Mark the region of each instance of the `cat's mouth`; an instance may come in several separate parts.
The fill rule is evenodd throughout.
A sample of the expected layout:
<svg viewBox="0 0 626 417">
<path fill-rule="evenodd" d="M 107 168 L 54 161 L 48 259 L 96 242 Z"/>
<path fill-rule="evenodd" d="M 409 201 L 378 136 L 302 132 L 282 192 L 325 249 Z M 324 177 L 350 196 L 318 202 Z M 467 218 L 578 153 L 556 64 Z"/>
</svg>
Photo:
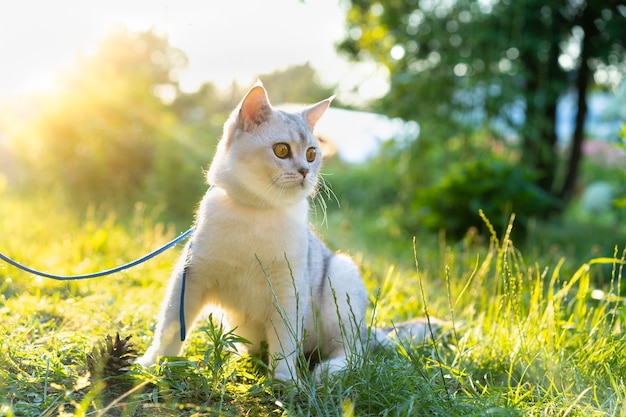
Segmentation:
<svg viewBox="0 0 626 417">
<path fill-rule="evenodd" d="M 310 181 L 308 177 L 297 174 L 298 175 L 292 174 L 287 175 L 283 175 L 275 182 L 280 188 L 285 189 L 307 189 L 310 185 Z"/>
<path fill-rule="evenodd" d="M 292 181 L 284 182 L 279 185 L 281 189 L 292 189 L 297 190 L 306 189 L 308 186 L 308 182 L 304 179 L 300 180 L 296 180 Z"/>
</svg>

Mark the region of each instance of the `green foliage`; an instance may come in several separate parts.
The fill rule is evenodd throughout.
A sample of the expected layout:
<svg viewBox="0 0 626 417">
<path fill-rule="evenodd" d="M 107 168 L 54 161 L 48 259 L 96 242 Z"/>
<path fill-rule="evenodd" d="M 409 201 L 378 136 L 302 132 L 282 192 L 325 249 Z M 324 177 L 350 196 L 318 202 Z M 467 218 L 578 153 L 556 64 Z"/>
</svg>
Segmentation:
<svg viewBox="0 0 626 417">
<path fill-rule="evenodd" d="M 565 273 L 563 260 L 525 259 L 506 236 L 493 235 L 485 246 L 433 244 L 418 238 L 415 249 L 419 267 L 415 269 L 411 245 L 395 265 L 382 256 L 367 256 L 362 269 L 373 300 L 368 321 L 376 325 L 388 325 L 428 313 L 456 322 L 455 330 L 431 343 L 416 348 L 400 344 L 389 350 L 368 350 L 335 380 L 318 386 L 304 379 L 295 392 L 271 386 L 264 375 L 265 367 L 255 358 L 233 352 L 234 344 L 243 342 L 233 331 L 204 319 L 188 339 L 185 358 L 165 357 L 152 371 L 134 366 L 123 385 L 105 384 L 88 379 L 86 357 L 94 343 L 113 330 L 132 336 L 140 352 L 149 344 L 155 314 L 177 251 L 169 252 L 142 266 L 108 278 L 64 284 L 41 280 L 8 267 L 0 266 L 0 408 L 3 414 L 30 416 L 108 415 L 161 416 L 221 415 L 368 416 L 391 415 L 431 416 L 500 415 L 618 415 L 626 399 L 624 335 L 626 316 L 623 294 L 624 256 L 597 257 Z M 135 217 L 121 223 L 114 215 L 90 214 L 85 220 L 57 208 L 55 201 L 28 200 L 5 191 L 0 208 L 0 229 L 3 235 L 18 236 L 23 229 L 29 238 L 4 240 L 10 255 L 51 271 L 70 271 L 75 264 L 94 271 L 133 257 L 169 239 L 173 234 L 138 211 Z M 591 278 L 596 268 L 608 268 L 610 280 L 598 287 Z M 71 236 L 62 247 L 50 244 L 49 234 L 61 230 Z M 371 243 L 368 253 L 382 252 L 385 242 L 379 238 Z M 363 243 L 357 230 L 353 230 L 352 243 Z M 331 227 L 325 233 L 336 236 L 339 228 Z"/>
<path fill-rule="evenodd" d="M 205 130 L 201 132 L 189 127 L 179 127 L 181 134 L 177 140 L 164 140 L 154 144 L 155 151 L 152 167 L 145 179 L 142 189 L 135 190 L 131 198 L 146 202 L 163 214 L 165 221 L 180 221 L 184 224 L 190 224 L 197 204 L 207 188 L 204 169 L 208 166 L 214 151 L 215 145 L 220 134 L 216 128 Z M 126 190 L 129 194 L 134 190 Z"/>
<path fill-rule="evenodd" d="M 222 322 L 216 324 L 213 320 L 212 314 L 210 314 L 205 328 L 201 328 L 208 338 L 209 343 L 204 353 L 204 364 L 209 371 L 213 383 L 212 390 L 216 390 L 218 381 L 225 379 L 224 370 L 225 366 L 230 358 L 230 354 L 237 351 L 238 345 L 251 344 L 247 340 L 235 334 L 235 329 L 226 330 Z"/>
<path fill-rule="evenodd" d="M 233 84 L 230 92 L 219 91 L 212 83 L 206 83 L 194 94 L 179 91 L 176 74 L 186 63 L 185 54 L 169 45 L 167 38 L 153 31 L 138 33 L 119 28 L 111 33 L 102 41 L 95 55 L 79 57 L 74 68 L 60 76 L 55 87 L 49 94 L 29 103 L 32 108 L 28 116 L 2 117 L 3 130 L 8 132 L 9 150 L 18 157 L 25 182 L 17 185 L 61 195 L 75 206 L 101 205 L 124 210 L 140 200 L 156 211 L 166 213 L 170 220 L 190 223 L 195 206 L 206 188 L 203 170 L 210 162 L 225 121 L 249 87 Z M 261 76 L 269 85 L 276 103 L 286 100 L 310 102 L 330 96 L 330 90 L 315 83 L 313 69 L 306 64 Z"/>
<path fill-rule="evenodd" d="M 428 187 L 442 187 L 459 207 L 466 205 L 465 188 L 472 188 L 479 196 L 496 195 L 495 210 L 505 213 L 509 200 L 524 207 L 518 217 L 534 211 L 518 195 L 541 199 L 528 184 L 533 175 L 516 169 L 511 155 L 496 152 L 486 136 L 456 136 L 441 147 L 433 140 L 385 145 L 380 157 L 363 166 L 352 167 L 333 161 L 326 177 L 341 202 L 341 210 L 329 206 L 328 228 L 319 227 L 332 246 L 357 255 L 372 299 L 368 322 L 389 325 L 428 313 L 455 322 L 454 332 L 416 349 L 401 345 L 389 350 L 366 350 L 361 358 L 351 358 L 349 368 L 335 380 L 318 386 L 305 378 L 295 392 L 270 385 L 260 359 L 234 352 L 235 343 L 245 343 L 235 332 L 209 320 L 201 322 L 187 340 L 185 358 L 165 357 L 154 369 L 132 368 L 125 384 L 114 386 L 89 379 L 86 356 L 97 340 L 114 331 L 132 336 L 140 352 L 151 341 L 155 315 L 178 250 L 169 251 L 141 266 L 98 280 L 63 283 L 40 279 L 0 264 L 0 413 L 8 415 L 133 415 L 137 416 L 206 415 L 374 416 L 385 415 L 619 415 L 626 401 L 625 368 L 624 256 L 612 247 L 625 239 L 594 226 L 554 226 L 550 236 L 541 225 L 531 233 L 535 246 L 523 248 L 526 258 L 512 244 L 509 231 L 500 239 L 495 233 L 453 244 L 421 233 L 412 248 L 410 238 L 421 229 L 417 220 L 426 203 L 440 204 Z M 68 142 L 27 142 L 35 147 L 45 145 L 67 157 L 39 154 L 67 167 L 25 157 L 43 184 L 52 184 L 66 168 L 95 177 L 94 185 L 108 181 L 96 176 L 114 162 L 103 140 L 81 136 L 96 132 L 120 148 L 124 165 L 133 162 L 130 154 L 145 150 L 147 172 L 136 170 L 139 180 L 124 180 L 119 172 L 109 172 L 117 183 L 116 194 L 135 196 L 134 189 L 146 203 L 128 204 L 123 211 L 110 211 L 98 204 L 76 207 L 56 200 L 55 194 L 27 187 L 16 191 L 0 185 L 0 251 L 36 268 L 59 273 L 77 274 L 109 268 L 139 257 L 177 235 L 175 229 L 158 221 L 163 212 L 169 221 L 178 213 L 186 218 L 187 202 L 194 205 L 203 188 L 200 167 L 208 162 L 218 130 L 210 119 L 233 108 L 210 98 L 216 93 L 209 84 L 195 95 L 180 95 L 170 106 L 146 91 L 144 82 L 132 83 L 140 94 L 117 78 L 129 73 L 109 63 L 101 71 L 118 74 L 106 89 L 85 83 L 85 90 L 102 94 L 93 104 L 75 92 L 63 92 L 78 104 L 66 107 L 111 115 L 115 134 L 85 128 L 80 120 L 52 130 L 57 138 L 68 131 Z M 594 245 L 599 234 L 607 245 L 566 260 L 552 247 L 555 235 L 567 243 L 570 229 L 578 231 L 575 244 Z M 142 61 L 132 65 L 158 85 L 173 82 L 163 67 Z M 117 144 L 135 119 L 142 133 L 131 137 L 142 146 Z M 70 190 L 69 196 L 102 195 L 108 191 L 85 184 Z M 65 113 L 53 113 L 53 105 L 38 116 L 52 127 Z M 82 162 L 72 150 L 88 140 L 89 158 Z M 496 224 L 501 220 L 487 208 L 492 201 L 486 198 L 480 205 Z M 126 98 L 139 106 L 123 112 Z M 155 142 L 142 137 L 145 132 L 155 132 Z M 608 278 L 596 281 L 599 269 Z M 69 173 L 64 188 L 73 181 Z"/>
<path fill-rule="evenodd" d="M 505 231 L 512 212 L 516 216 L 512 239 L 518 244 L 523 244 L 523 252 L 540 263 L 563 257 L 567 259 L 564 268 L 569 274 L 583 260 L 599 256 L 611 256 L 615 244 L 626 241 L 626 231 L 619 220 L 624 212 L 614 211 L 601 218 L 581 211 L 575 203 L 560 218 L 546 217 L 556 201 L 533 185 L 533 173 L 525 171 L 517 153 L 509 151 L 496 141 L 491 141 L 488 150 L 479 145 L 487 141 L 481 132 L 475 137 L 458 137 L 441 146 L 429 148 L 425 142 L 385 143 L 379 155 L 362 165 L 352 166 L 333 160 L 326 164 L 324 178 L 336 195 L 339 205 L 329 202 L 327 211 L 328 231 L 327 242 L 335 248 L 353 247 L 356 251 L 384 257 L 393 264 L 411 256 L 410 243 L 414 235 L 426 247 L 433 248 L 442 245 L 436 232 L 448 237 L 456 248 L 484 241 L 488 235 L 478 212 L 482 209 L 499 232 Z M 623 168 L 600 165 L 590 158 L 582 165 L 581 179 L 586 183 L 594 181 L 610 182 L 619 192 Z M 420 261 L 431 266 L 441 266 L 442 259 L 431 255 Z M 608 273 L 602 269 L 596 269 L 593 278 L 598 282 L 607 282 Z M 377 273 L 384 275 L 388 272 L 384 270 Z"/>
<path fill-rule="evenodd" d="M 375 62 L 389 70 L 390 91 L 378 104 L 379 110 L 390 115 L 418 121 L 422 129 L 420 140 L 429 141 L 436 146 L 468 129 L 487 128 L 500 137 L 517 134 L 524 155 L 519 162 L 534 172 L 535 182 L 542 188 L 560 198 L 569 196 L 574 188 L 578 168 L 586 108 L 583 103 L 595 70 L 605 74 L 608 67 L 623 76 L 624 67 L 614 63 L 623 61 L 626 51 L 624 32 L 626 13 L 619 1 L 546 2 L 538 0 L 483 2 L 464 0 L 449 2 L 383 0 L 352 0 L 347 16 L 348 30 L 340 48 L 355 59 Z M 556 144 L 556 114 L 558 98 L 573 88 L 582 100 L 576 121 L 577 125 L 570 153 L 558 154 Z M 614 84 L 620 75 L 604 78 L 607 84 Z M 567 181 L 560 181 L 559 167 L 566 172 Z"/>
<path fill-rule="evenodd" d="M 282 70 L 277 70 L 272 73 L 263 75 L 260 78 L 266 88 L 271 94 L 272 102 L 276 104 L 285 103 L 311 103 L 323 100 L 333 95 L 333 89 L 321 85 L 315 80 L 318 78 L 316 73 L 309 63 L 299 65 L 294 65 Z"/>
<path fill-rule="evenodd" d="M 411 143 L 388 142 L 379 154 L 363 165 L 346 169 L 338 165 L 328 165 L 326 172 L 338 171 L 328 178 L 342 205 L 376 218 L 380 233 L 385 233 L 394 238 L 400 235 L 411 236 L 421 232 L 435 232 L 444 231 L 454 239 L 460 239 L 471 229 L 485 232 L 479 211 L 483 210 L 501 232 L 505 230 L 512 214 L 516 216 L 515 236 L 523 239 L 528 221 L 537 218 L 546 218 L 559 207 L 559 201 L 536 185 L 536 174 L 520 163 L 517 153 L 511 152 L 483 131 L 470 135 L 459 135 L 438 146 L 433 146 L 431 142 L 418 140 Z"/>
<path fill-rule="evenodd" d="M 615 202 L 616 207 L 619 209 L 626 209 L 626 166 L 617 174 L 621 177 L 621 189 L 618 190 L 618 197 Z M 626 153 L 626 125 L 623 125 L 621 133 L 621 140 L 616 146 L 616 148 Z"/>
<path fill-rule="evenodd" d="M 532 175 L 517 164 L 502 159 L 486 156 L 476 160 L 453 165 L 437 185 L 417 192 L 410 208 L 417 215 L 407 219 L 409 227 L 414 227 L 418 224 L 428 229 L 435 231 L 443 229 L 454 238 L 461 238 L 470 228 L 484 229 L 483 222 L 479 215 L 481 209 L 495 224 L 497 230 L 504 231 L 512 214 L 516 216 L 516 231 L 521 235 L 529 220 L 535 218 L 543 218 L 558 207 L 559 201 L 537 186 Z"/>
<path fill-rule="evenodd" d="M 143 188 L 155 165 L 155 161 L 173 149 L 166 142 L 177 142 L 181 134 L 176 117 L 170 113 L 158 95 L 163 89 L 175 91 L 177 87 L 169 75 L 185 63 L 184 54 L 168 45 L 167 40 L 152 32 L 139 34 L 121 29 L 111 33 L 101 44 L 95 56 L 81 58 L 73 72 L 69 72 L 60 77 L 55 89 L 42 102 L 39 110 L 28 123 L 24 123 L 10 140 L 23 160 L 30 168 L 31 184 L 58 189 L 79 201 L 97 201 L 127 198 Z"/>
<path fill-rule="evenodd" d="M 172 104 L 172 110 L 187 124 L 193 126 L 196 134 L 203 135 L 206 130 L 220 130 L 225 121 L 249 89 L 250 85 L 241 85 L 234 83 L 225 91 L 220 91 L 213 83 L 207 82 L 201 86 L 198 91 L 190 93 L 180 92 L 176 99 Z M 296 65 L 267 74 L 259 74 L 259 78 L 270 93 L 273 104 L 279 105 L 286 103 L 312 103 L 327 98 L 332 95 L 332 88 L 322 86 L 318 83 L 315 70 L 307 63 L 300 65 Z"/>
</svg>

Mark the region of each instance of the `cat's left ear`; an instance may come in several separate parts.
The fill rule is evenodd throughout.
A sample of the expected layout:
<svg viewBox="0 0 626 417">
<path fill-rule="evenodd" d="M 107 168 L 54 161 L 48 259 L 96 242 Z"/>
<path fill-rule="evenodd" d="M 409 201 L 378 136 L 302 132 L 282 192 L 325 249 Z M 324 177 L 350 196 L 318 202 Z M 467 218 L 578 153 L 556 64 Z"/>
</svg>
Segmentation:
<svg viewBox="0 0 626 417">
<path fill-rule="evenodd" d="M 315 126 L 319 120 L 326 111 L 330 105 L 335 96 L 331 96 L 331 97 L 316 104 L 304 110 L 304 113 L 308 124 L 312 131 L 315 127 Z"/>
</svg>

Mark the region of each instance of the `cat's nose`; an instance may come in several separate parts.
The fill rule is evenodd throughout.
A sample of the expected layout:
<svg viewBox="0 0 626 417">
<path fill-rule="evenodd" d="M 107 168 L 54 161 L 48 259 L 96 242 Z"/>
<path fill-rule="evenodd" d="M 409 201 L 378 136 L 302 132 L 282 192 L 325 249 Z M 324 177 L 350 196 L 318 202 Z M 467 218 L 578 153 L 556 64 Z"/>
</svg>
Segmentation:
<svg viewBox="0 0 626 417">
<path fill-rule="evenodd" d="M 305 168 L 301 168 L 297 171 L 303 176 L 304 179 L 306 177 L 309 172 L 309 169 Z"/>
</svg>

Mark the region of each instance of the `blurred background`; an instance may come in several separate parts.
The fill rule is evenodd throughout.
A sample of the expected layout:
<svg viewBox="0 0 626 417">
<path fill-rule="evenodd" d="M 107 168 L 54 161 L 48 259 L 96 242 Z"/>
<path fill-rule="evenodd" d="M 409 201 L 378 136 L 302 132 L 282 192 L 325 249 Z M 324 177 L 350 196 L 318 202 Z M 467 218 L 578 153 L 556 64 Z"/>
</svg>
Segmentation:
<svg viewBox="0 0 626 417">
<path fill-rule="evenodd" d="M 114 211 L 121 220 L 142 206 L 148 215 L 184 230 L 192 221 L 196 205 L 206 188 L 203 171 L 209 165 L 225 119 L 255 80 L 261 78 L 273 103 L 312 103 L 336 93 L 334 108 L 320 123 L 318 132 L 330 145 L 323 178 L 331 190 L 325 219 L 332 227 L 320 227 L 332 246 L 392 256 L 401 248 L 410 248 L 412 236 L 423 242 L 479 245 L 489 240 L 488 228 L 478 212 L 482 210 L 498 234 L 503 234 L 514 212 L 513 240 L 535 256 L 562 255 L 582 261 L 594 256 L 608 256 L 626 244 L 626 57 L 626 4 L 620 1 L 458 0 L 367 0 L 169 1 L 26 1 L 0 5 L 0 205 L 9 198 L 49 206 L 51 211 Z"/>
</svg>

